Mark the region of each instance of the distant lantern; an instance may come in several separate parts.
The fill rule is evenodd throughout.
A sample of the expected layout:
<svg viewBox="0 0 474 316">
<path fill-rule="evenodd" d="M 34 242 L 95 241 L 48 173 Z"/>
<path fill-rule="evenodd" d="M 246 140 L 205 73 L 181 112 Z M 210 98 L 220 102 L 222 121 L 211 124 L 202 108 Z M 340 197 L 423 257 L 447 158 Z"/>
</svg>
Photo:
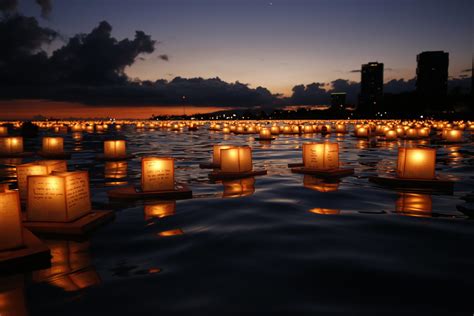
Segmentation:
<svg viewBox="0 0 474 316">
<path fill-rule="evenodd" d="M 398 153 L 397 171 L 397 175 L 399 178 L 416 179 L 435 179 L 435 172 L 436 150 L 429 148 L 408 148 L 400 147 Z"/>
<path fill-rule="evenodd" d="M 414 139 L 418 138 L 418 133 L 417 129 L 413 128 L 409 128 L 406 132 L 406 135 L 405 136 L 409 139 Z"/>
<path fill-rule="evenodd" d="M 21 199 L 23 200 L 27 198 L 28 191 L 27 188 L 27 177 L 34 175 L 48 175 L 55 171 L 58 172 L 63 172 L 67 171 L 67 165 L 65 161 L 61 160 L 44 160 L 35 162 L 18 165 L 16 168 L 17 179 L 18 183 L 18 187 L 20 194 Z"/>
<path fill-rule="evenodd" d="M 418 214 L 422 215 L 432 213 L 432 200 L 431 196 L 426 194 L 410 193 L 401 193 L 399 197 L 396 202 L 396 212 Z"/>
<path fill-rule="evenodd" d="M 110 158 L 117 159 L 126 157 L 126 141 L 124 140 L 107 140 L 109 141 L 104 141 L 104 154 L 105 158 Z"/>
<path fill-rule="evenodd" d="M 58 172 L 51 175 L 44 175 L 28 176 L 27 181 L 28 185 L 27 206 L 27 221 L 71 222 L 91 212 L 91 207 L 89 183 L 89 179 L 87 171 L 75 171 L 73 172 Z"/>
<path fill-rule="evenodd" d="M 8 135 L 8 131 L 7 127 L 1 126 L 0 127 L 0 136 L 6 136 Z"/>
<path fill-rule="evenodd" d="M 262 128 L 260 131 L 259 136 L 260 139 L 270 139 L 268 140 L 272 139 L 272 135 L 270 129 L 266 128 Z"/>
<path fill-rule="evenodd" d="M 174 158 L 143 157 L 142 160 L 142 172 L 141 183 L 143 192 L 160 191 L 167 191 L 174 190 L 175 186 L 174 175 Z"/>
<path fill-rule="evenodd" d="M 61 137 L 43 137 L 42 144 L 42 151 L 46 153 L 63 153 L 64 151 L 64 139 Z"/>
<path fill-rule="evenodd" d="M 322 170 L 335 169 L 339 168 L 339 147 L 338 143 L 304 143 L 303 146 L 303 163 L 305 168 L 312 169 Z"/>
<path fill-rule="evenodd" d="M 358 127 L 355 131 L 355 136 L 360 137 L 369 137 L 370 135 L 370 131 L 368 127 Z"/>
<path fill-rule="evenodd" d="M 346 131 L 346 125 L 344 124 L 337 124 L 335 129 L 336 133 L 345 133 Z"/>
<path fill-rule="evenodd" d="M 388 140 L 396 140 L 397 138 L 397 132 L 394 130 L 389 130 L 385 131 L 385 139 Z"/>
<path fill-rule="evenodd" d="M 421 128 L 418 128 L 417 131 L 417 136 L 420 138 L 424 138 L 429 137 L 430 131 L 430 129 L 425 127 Z"/>
<path fill-rule="evenodd" d="M 21 137 L 1 137 L 0 140 L 0 153 L 3 154 L 13 154 L 22 153 L 23 151 L 23 138 Z"/>
<path fill-rule="evenodd" d="M 145 205 L 144 210 L 145 216 L 145 220 L 148 220 L 154 218 L 161 218 L 169 216 L 175 214 L 176 208 L 176 201 L 163 201 L 161 202 L 148 205 Z"/>
<path fill-rule="evenodd" d="M 229 134 L 231 130 L 230 129 L 229 127 L 224 127 L 222 130 L 223 134 Z"/>
<path fill-rule="evenodd" d="M 8 190 L 7 185 L 1 185 L 0 188 L 0 251 L 3 251 L 21 247 L 24 245 L 23 235 L 20 201 L 18 191 Z"/>
<path fill-rule="evenodd" d="M 272 135 L 278 135 L 280 133 L 280 129 L 279 126 L 272 126 L 270 130 Z"/>
<path fill-rule="evenodd" d="M 313 133 L 314 131 L 312 126 L 310 125 L 305 125 L 303 128 L 304 133 Z"/>
<path fill-rule="evenodd" d="M 225 173 L 225 172 L 234 173 L 247 172 L 252 171 L 252 152 L 250 146 L 239 146 L 226 149 L 221 149 L 221 171 Z"/>
<path fill-rule="evenodd" d="M 446 133 L 445 138 L 446 142 L 461 142 L 462 140 L 463 132 L 460 130 L 448 130 Z"/>
<path fill-rule="evenodd" d="M 216 166 L 220 166 L 221 162 L 221 150 L 230 148 L 233 146 L 227 145 L 213 145 L 213 159 L 212 164 Z"/>
<path fill-rule="evenodd" d="M 252 195 L 255 191 L 255 179 L 252 177 L 248 178 L 233 180 L 225 180 L 222 182 L 224 186 L 223 197 L 240 197 Z"/>
<path fill-rule="evenodd" d="M 328 182 L 322 179 L 309 175 L 304 175 L 303 179 L 303 183 L 304 187 L 320 192 L 324 193 L 337 191 L 339 187 L 339 182 Z"/>
</svg>

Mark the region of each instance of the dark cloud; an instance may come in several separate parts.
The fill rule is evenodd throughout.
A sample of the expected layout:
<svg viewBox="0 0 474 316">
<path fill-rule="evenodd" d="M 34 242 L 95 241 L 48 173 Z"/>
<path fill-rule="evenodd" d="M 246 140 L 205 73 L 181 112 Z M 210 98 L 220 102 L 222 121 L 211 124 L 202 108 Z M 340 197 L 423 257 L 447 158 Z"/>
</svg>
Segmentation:
<svg viewBox="0 0 474 316">
<path fill-rule="evenodd" d="M 472 74 L 472 68 L 467 68 L 469 69 L 465 69 L 460 72 L 462 73 L 470 73 L 471 72 Z"/>
<path fill-rule="evenodd" d="M 162 54 L 158 56 L 158 58 L 165 61 L 169 61 L 169 56 L 166 54 Z"/>
<path fill-rule="evenodd" d="M 359 73 L 362 71 L 359 69 L 353 69 L 355 70 L 350 70 L 349 73 Z"/>
<path fill-rule="evenodd" d="M 292 95 L 290 99 L 291 104 L 298 105 L 309 105 L 326 104 L 330 101 L 327 91 L 324 89 L 325 85 L 324 83 L 313 83 L 306 85 L 297 85 L 293 87 L 292 91 L 293 91 Z"/>
<path fill-rule="evenodd" d="M 400 79 L 393 79 L 384 84 L 384 93 L 396 93 L 407 92 L 415 90 L 416 78 L 413 78 L 408 80 Z"/>
<path fill-rule="evenodd" d="M 471 88 L 472 78 L 473 77 L 469 76 L 467 77 L 453 78 L 449 80 L 448 81 L 448 91 L 452 92 L 455 91 L 459 93 L 469 93 L 469 92 Z"/>
<path fill-rule="evenodd" d="M 329 93 L 340 92 L 345 92 L 346 94 L 346 102 L 350 104 L 355 104 L 357 103 L 358 95 L 360 91 L 360 83 L 342 79 L 338 79 L 331 82 L 331 86 L 332 88 L 329 92 Z"/>
<path fill-rule="evenodd" d="M 17 0 L 0 0 L 0 11 L 7 13 L 8 12 L 12 12 L 16 10 L 18 5 L 18 4 Z"/>
<path fill-rule="evenodd" d="M 36 2 L 41 8 L 41 16 L 46 19 L 50 17 L 49 16 L 52 10 L 52 4 L 51 0 L 36 0 Z"/>
</svg>

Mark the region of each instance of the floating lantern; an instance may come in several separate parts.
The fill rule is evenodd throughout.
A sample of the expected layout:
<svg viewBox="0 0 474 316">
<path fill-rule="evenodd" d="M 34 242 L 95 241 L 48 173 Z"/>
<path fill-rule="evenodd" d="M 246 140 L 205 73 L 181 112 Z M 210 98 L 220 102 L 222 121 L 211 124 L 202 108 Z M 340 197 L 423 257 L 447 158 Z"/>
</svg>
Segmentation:
<svg viewBox="0 0 474 316">
<path fill-rule="evenodd" d="M 125 158 L 127 157 L 126 150 L 126 141 L 124 140 L 107 140 L 109 141 L 104 141 L 104 157 L 107 159 L 116 159 Z"/>
<path fill-rule="evenodd" d="M 21 137 L 1 137 L 0 140 L 0 154 L 18 154 L 23 152 L 23 138 Z"/>
<path fill-rule="evenodd" d="M 272 126 L 270 130 L 272 135 L 278 135 L 280 133 L 280 129 L 279 126 Z"/>
<path fill-rule="evenodd" d="M 0 127 L 0 136 L 6 136 L 8 135 L 8 131 L 7 127 L 1 126 Z"/>
<path fill-rule="evenodd" d="M 58 172 L 62 172 L 67 171 L 67 165 L 65 161 L 61 160 L 45 160 L 24 164 L 18 165 L 16 168 L 17 179 L 18 183 L 18 187 L 20 194 L 22 200 L 26 199 L 28 191 L 27 188 L 27 177 L 33 175 L 48 175 L 55 171 Z"/>
<path fill-rule="evenodd" d="M 397 138 L 397 132 L 394 130 L 388 130 L 386 131 L 385 132 L 385 140 L 396 140 Z"/>
<path fill-rule="evenodd" d="M 396 212 L 405 213 L 413 215 L 423 216 L 430 215 L 432 211 L 432 200 L 431 195 L 426 194 L 410 193 L 401 193 L 399 197 L 396 202 Z"/>
<path fill-rule="evenodd" d="M 42 151 L 45 153 L 64 153 L 64 139 L 61 137 L 43 137 L 42 144 Z"/>
<path fill-rule="evenodd" d="M 213 157 L 212 164 L 215 166 L 219 167 L 221 164 L 221 150 L 224 149 L 228 149 L 233 147 L 229 145 L 213 145 Z"/>
<path fill-rule="evenodd" d="M 408 128 L 410 129 L 406 130 L 405 137 L 409 139 L 414 139 L 418 138 L 418 134 L 417 129 L 413 128 Z"/>
<path fill-rule="evenodd" d="M 259 137 L 262 140 L 272 140 L 272 134 L 269 128 L 263 128 L 260 130 Z"/>
<path fill-rule="evenodd" d="M 310 125 L 305 125 L 303 128 L 303 132 L 306 133 L 313 133 L 314 131 L 312 126 Z"/>
<path fill-rule="evenodd" d="M 358 127 L 355 131 L 355 136 L 360 137 L 369 137 L 370 135 L 370 131 L 368 127 Z"/>
<path fill-rule="evenodd" d="M 23 229 L 21 215 L 21 211 L 19 195 L 18 191 L 8 190 L 7 185 L 1 185 L 0 188 L 0 252 L 21 247 L 24 245 Z"/>
<path fill-rule="evenodd" d="M 223 197 L 240 197 L 252 195 L 255 191 L 255 180 L 254 176 L 249 178 L 246 178 L 234 180 L 225 180 L 222 182 L 224 186 Z"/>
<path fill-rule="evenodd" d="M 303 183 L 304 187 L 320 192 L 324 193 L 337 191 L 339 187 L 339 182 L 328 182 L 323 179 L 318 178 L 310 175 L 305 174 L 303 178 Z"/>
<path fill-rule="evenodd" d="M 237 147 L 233 147 L 226 149 L 220 149 L 221 159 L 221 171 L 229 173 L 237 173 L 248 172 L 252 171 L 252 152 L 250 146 L 241 146 Z"/>
<path fill-rule="evenodd" d="M 463 132 L 460 130 L 448 130 L 446 133 L 445 138 L 446 142 L 462 142 Z"/>
<path fill-rule="evenodd" d="M 339 148 L 338 143 L 304 143 L 303 146 L 303 163 L 305 168 L 312 169 L 322 170 L 335 169 L 339 168 Z"/>
<path fill-rule="evenodd" d="M 344 124 L 336 124 L 336 128 L 335 129 L 336 133 L 346 133 L 346 125 Z"/>
<path fill-rule="evenodd" d="M 27 200 L 27 220 L 33 222 L 38 221 L 61 222 L 71 222 L 91 212 L 91 208 L 89 184 L 89 179 L 87 171 L 76 171 L 72 172 L 58 172 L 51 175 L 36 175 L 27 177 L 27 185 L 28 189 Z"/>
<path fill-rule="evenodd" d="M 141 179 L 142 191 L 146 192 L 155 191 L 170 191 L 175 189 L 174 172 L 174 158 L 168 158 L 145 157 L 142 160 L 142 175 Z"/>
<path fill-rule="evenodd" d="M 398 153 L 397 171 L 397 175 L 399 178 L 416 179 L 435 179 L 435 172 L 436 150 L 429 148 L 408 148 L 400 147 Z"/>
<path fill-rule="evenodd" d="M 144 210 L 145 216 L 145 220 L 148 220 L 154 218 L 161 218 L 169 216 L 175 214 L 176 208 L 176 201 L 162 201 L 162 202 L 154 204 L 149 205 L 145 205 Z"/>
<path fill-rule="evenodd" d="M 223 134 L 229 134 L 231 130 L 230 129 L 229 127 L 224 127 L 222 130 Z"/>
</svg>

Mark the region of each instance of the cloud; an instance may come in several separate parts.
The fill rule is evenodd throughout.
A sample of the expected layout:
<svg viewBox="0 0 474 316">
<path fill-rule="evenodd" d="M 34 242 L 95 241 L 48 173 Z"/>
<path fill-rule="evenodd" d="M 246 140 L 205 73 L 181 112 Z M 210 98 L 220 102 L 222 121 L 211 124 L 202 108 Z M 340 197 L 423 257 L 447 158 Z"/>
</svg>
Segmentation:
<svg viewBox="0 0 474 316">
<path fill-rule="evenodd" d="M 158 58 L 165 61 L 169 61 L 169 56 L 166 54 L 162 54 L 158 56 Z"/>
<path fill-rule="evenodd" d="M 355 70 L 350 70 L 349 73 L 360 73 L 361 71 L 361 69 L 353 69 Z"/>
<path fill-rule="evenodd" d="M 460 72 L 462 73 L 472 73 L 473 69 L 471 68 L 467 68 L 469 69 L 465 69 Z"/>
<path fill-rule="evenodd" d="M 17 0 L 0 0 L 0 11 L 2 11 L 6 13 L 15 11 L 17 8 L 18 4 Z"/>
<path fill-rule="evenodd" d="M 36 2 L 41 8 L 41 16 L 46 19 L 49 18 L 50 14 L 52 10 L 52 4 L 51 0 L 36 0 Z"/>
<path fill-rule="evenodd" d="M 413 78 L 408 80 L 402 79 L 393 79 L 384 84 L 384 93 L 398 93 L 411 91 L 415 90 L 416 78 Z"/>
</svg>

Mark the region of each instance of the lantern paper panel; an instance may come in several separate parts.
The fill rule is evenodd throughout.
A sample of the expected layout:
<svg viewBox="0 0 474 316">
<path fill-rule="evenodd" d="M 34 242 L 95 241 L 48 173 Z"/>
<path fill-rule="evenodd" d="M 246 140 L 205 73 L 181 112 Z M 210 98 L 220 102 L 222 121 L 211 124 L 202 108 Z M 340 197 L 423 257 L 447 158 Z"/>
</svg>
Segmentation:
<svg viewBox="0 0 474 316">
<path fill-rule="evenodd" d="M 221 149 L 221 171 L 224 172 L 236 173 L 252 171 L 252 155 L 251 148 L 247 146 L 242 146 L 238 147 L 234 147 L 227 149 Z"/>
<path fill-rule="evenodd" d="M 71 222 L 91 212 L 91 208 L 89 182 L 88 173 L 85 171 L 75 171 L 73 172 L 67 172 L 53 173 L 53 175 L 39 176 L 29 176 L 27 179 L 28 192 L 27 199 L 27 217 L 29 221 Z"/>
<path fill-rule="evenodd" d="M 174 158 L 169 158 L 146 157 L 142 159 L 142 174 L 141 183 L 143 192 L 158 191 L 167 191 L 174 190 L 175 186 L 174 173 Z"/>
<path fill-rule="evenodd" d="M 221 162 L 221 150 L 224 149 L 228 149 L 233 147 L 229 145 L 213 145 L 213 164 L 220 166 Z"/>
<path fill-rule="evenodd" d="M 169 216 L 174 215 L 176 211 L 176 201 L 162 201 L 159 203 L 152 204 L 148 205 L 145 205 L 144 210 L 145 216 L 145 220 L 148 220 L 154 218 L 161 218 Z"/>
<path fill-rule="evenodd" d="M 0 153 L 7 154 L 23 153 L 23 138 L 21 137 L 0 137 Z"/>
<path fill-rule="evenodd" d="M 24 243 L 23 236 L 20 201 L 19 198 L 19 192 L 2 188 L 0 194 L 0 251 L 2 251 L 22 247 Z"/>
<path fill-rule="evenodd" d="M 107 140 L 109 141 L 104 141 L 104 156 L 107 158 L 116 158 L 125 157 L 126 155 L 126 141 L 124 140 Z"/>
<path fill-rule="evenodd" d="M 58 172 L 62 172 L 67 171 L 67 165 L 65 161 L 61 160 L 44 160 L 31 163 L 23 164 L 17 166 L 16 169 L 17 176 L 18 186 L 20 193 L 20 197 L 22 200 L 27 198 L 27 177 L 31 175 L 48 175 L 55 171 Z"/>
<path fill-rule="evenodd" d="M 397 171 L 397 175 L 399 178 L 414 179 L 435 179 L 435 173 L 436 150 L 431 148 L 408 148 L 400 147 L 398 153 Z"/>
<path fill-rule="evenodd" d="M 445 139 L 448 142 L 461 142 L 462 140 L 463 132 L 460 130 L 450 130 L 446 132 Z"/>
<path fill-rule="evenodd" d="M 42 144 L 42 151 L 46 153 L 63 153 L 64 151 L 64 139 L 61 137 L 43 137 Z"/>
<path fill-rule="evenodd" d="M 339 168 L 339 145 L 336 143 L 304 143 L 303 146 L 303 163 L 306 168 L 318 170 L 324 170 L 335 169 Z"/>
<path fill-rule="evenodd" d="M 266 128 L 262 128 L 260 131 L 259 136 L 261 139 L 271 139 L 272 137 L 272 135 L 270 129 Z"/>
<path fill-rule="evenodd" d="M 6 136 L 8 135 L 8 131 L 7 127 L 1 126 L 0 127 L 0 136 Z"/>
</svg>

